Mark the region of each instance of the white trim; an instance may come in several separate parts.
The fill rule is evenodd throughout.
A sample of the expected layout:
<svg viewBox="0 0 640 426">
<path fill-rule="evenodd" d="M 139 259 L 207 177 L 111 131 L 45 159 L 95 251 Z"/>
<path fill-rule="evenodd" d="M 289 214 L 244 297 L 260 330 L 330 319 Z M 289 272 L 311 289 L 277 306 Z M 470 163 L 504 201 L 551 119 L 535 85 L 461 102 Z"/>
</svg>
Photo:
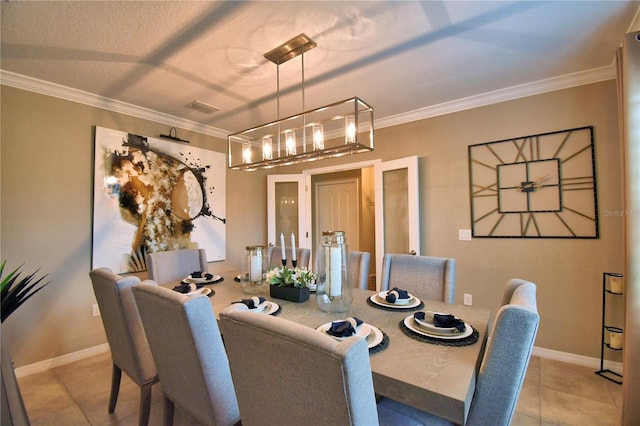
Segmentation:
<svg viewBox="0 0 640 426">
<path fill-rule="evenodd" d="M 232 132 L 201 124 L 196 122 L 113 99 L 58 84 L 18 74 L 4 70 L 0 70 L 0 83 L 4 85 L 34 92 L 62 99 L 108 110 L 188 130 L 224 139 Z"/>
<path fill-rule="evenodd" d="M 616 79 L 615 59 L 610 65 L 602 67 L 509 87 L 418 109 L 413 111 L 376 119 L 374 128 L 384 128 L 460 111 L 539 94 L 607 80 Z M 216 137 L 226 139 L 231 132 L 199 123 L 87 92 L 0 69 L 0 83 L 13 87 L 72 101 L 170 125 Z"/>
<path fill-rule="evenodd" d="M 600 369 L 600 358 L 596 358 L 552 350 L 538 347 L 534 347 L 532 353 L 533 356 L 567 363 L 592 368 L 596 371 Z M 621 362 L 606 361 L 605 367 L 615 371 L 622 372 L 623 367 Z"/>
<path fill-rule="evenodd" d="M 16 377 L 21 377 L 42 372 L 64 365 L 71 363 L 110 351 L 108 343 L 105 343 L 100 345 L 67 354 L 57 357 L 35 363 L 16 368 L 15 371 Z"/>
<path fill-rule="evenodd" d="M 388 127 L 470 109 L 544 93 L 608 80 L 616 79 L 615 61 L 611 65 L 586 71 L 574 73 L 505 88 L 422 108 L 409 112 L 374 120 L 376 129 Z"/>
</svg>

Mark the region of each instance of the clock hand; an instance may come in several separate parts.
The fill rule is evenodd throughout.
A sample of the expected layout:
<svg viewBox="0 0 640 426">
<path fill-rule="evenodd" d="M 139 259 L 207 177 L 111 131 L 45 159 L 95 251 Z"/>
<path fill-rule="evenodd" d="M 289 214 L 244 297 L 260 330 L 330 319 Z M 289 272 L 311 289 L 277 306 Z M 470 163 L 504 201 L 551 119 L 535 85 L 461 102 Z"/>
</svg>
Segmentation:
<svg viewBox="0 0 640 426">
<path fill-rule="evenodd" d="M 539 188 L 541 183 L 547 180 L 551 177 L 551 173 L 548 173 L 548 174 L 526 184 L 527 185 L 522 185 L 518 188 L 521 192 L 527 190 L 525 189 L 533 188 Z"/>
</svg>

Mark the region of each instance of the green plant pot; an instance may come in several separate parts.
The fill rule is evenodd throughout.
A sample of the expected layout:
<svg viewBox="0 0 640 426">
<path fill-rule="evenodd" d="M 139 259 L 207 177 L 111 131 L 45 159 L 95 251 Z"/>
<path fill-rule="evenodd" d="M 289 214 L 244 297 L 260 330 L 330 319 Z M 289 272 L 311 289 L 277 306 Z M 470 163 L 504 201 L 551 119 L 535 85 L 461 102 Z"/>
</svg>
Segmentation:
<svg viewBox="0 0 640 426">
<path fill-rule="evenodd" d="M 290 301 L 299 303 L 308 300 L 310 296 L 310 292 L 308 287 L 303 288 L 285 287 L 281 287 L 274 285 L 270 285 L 270 295 L 271 297 Z"/>
</svg>

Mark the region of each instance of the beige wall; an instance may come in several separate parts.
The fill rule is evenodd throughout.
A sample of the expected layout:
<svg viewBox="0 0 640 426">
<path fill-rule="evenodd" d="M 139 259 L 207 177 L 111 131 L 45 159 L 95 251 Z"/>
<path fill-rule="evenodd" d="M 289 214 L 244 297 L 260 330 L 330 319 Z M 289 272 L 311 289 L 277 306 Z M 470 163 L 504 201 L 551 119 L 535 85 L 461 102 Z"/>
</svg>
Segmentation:
<svg viewBox="0 0 640 426">
<path fill-rule="evenodd" d="M 389 160 L 414 155 L 420 156 L 421 253 L 458 259 L 456 301 L 461 303 L 463 293 L 473 293 L 474 305 L 495 309 L 506 281 L 514 276 L 531 280 L 539 285 L 539 307 L 542 319 L 536 346 L 591 357 L 600 357 L 601 272 L 623 270 L 622 219 L 603 215 L 604 210 L 622 209 L 619 144 L 615 81 L 608 81 L 456 113 L 399 126 L 376 130 L 375 152 L 313 163 L 313 168 L 378 158 Z M 41 266 L 45 272 L 54 273 L 55 283 L 8 320 L 6 332 L 17 367 L 96 345 L 105 342 L 99 318 L 90 318 L 93 295 L 87 275 L 90 265 L 92 154 L 92 126 L 98 125 L 150 136 L 167 131 L 167 126 L 2 86 L 2 171 L 1 254 L 13 265 L 24 262 L 28 270 Z M 469 242 L 458 241 L 458 228 L 470 228 L 467 145 L 588 125 L 595 126 L 597 172 L 601 227 L 599 240 L 567 240 L 479 239 Z M 227 262 L 210 265 L 214 271 L 239 267 L 243 244 L 259 235 L 266 241 L 265 172 L 229 172 L 227 176 Z M 180 130 L 180 135 L 200 146 L 225 151 L 224 141 Z M 294 173 L 309 165 L 299 165 L 272 170 L 277 173 Z"/>
<path fill-rule="evenodd" d="M 43 273 L 48 273 L 54 282 L 24 305 L 2 325 L 16 367 L 29 364 L 102 344 L 106 341 L 100 318 L 91 316 L 91 307 L 95 300 L 88 275 L 91 262 L 93 147 L 94 126 L 101 126 L 153 137 L 168 133 L 169 126 L 13 88 L 1 86 L 2 105 L 1 212 L 2 233 L 0 243 L 2 258 L 7 260 L 7 270 L 11 270 L 23 263 L 27 273 L 40 267 Z M 230 171 L 227 175 L 227 261 L 209 264 L 212 272 L 239 268 L 245 241 L 255 241 L 255 234 L 266 240 L 266 230 L 264 221 L 266 201 L 264 173 L 249 173 Z M 191 141 L 192 145 L 226 152 L 226 141 L 178 129 L 179 136 Z"/>
</svg>

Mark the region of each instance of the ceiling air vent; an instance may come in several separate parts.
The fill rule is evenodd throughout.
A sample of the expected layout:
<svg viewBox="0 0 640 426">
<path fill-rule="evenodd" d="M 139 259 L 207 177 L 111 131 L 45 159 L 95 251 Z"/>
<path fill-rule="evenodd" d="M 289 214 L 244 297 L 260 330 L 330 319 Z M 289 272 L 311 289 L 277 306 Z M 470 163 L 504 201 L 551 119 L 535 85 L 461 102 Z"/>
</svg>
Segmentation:
<svg viewBox="0 0 640 426">
<path fill-rule="evenodd" d="M 220 109 L 197 100 L 195 100 L 185 105 L 188 108 L 207 114 L 212 114 L 212 113 L 220 111 Z"/>
</svg>

